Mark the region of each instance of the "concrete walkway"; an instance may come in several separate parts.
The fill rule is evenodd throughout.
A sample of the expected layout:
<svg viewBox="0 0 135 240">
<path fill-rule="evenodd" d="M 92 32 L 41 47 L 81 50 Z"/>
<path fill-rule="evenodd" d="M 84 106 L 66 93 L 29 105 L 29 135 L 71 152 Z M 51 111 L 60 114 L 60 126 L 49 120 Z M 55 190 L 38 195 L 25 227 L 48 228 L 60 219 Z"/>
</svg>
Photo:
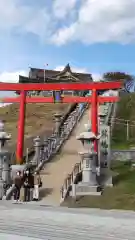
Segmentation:
<svg viewBox="0 0 135 240">
<path fill-rule="evenodd" d="M 135 240 L 135 213 L 131 211 L 108 211 L 96 209 L 72 209 L 56 207 L 51 207 L 22 204 L 12 204 L 7 201 L 4 203 L 1 202 L 0 209 L 0 239 L 3 240 L 54 240 L 95 240 Z"/>
<path fill-rule="evenodd" d="M 71 173 L 75 164 L 81 160 L 79 155 L 78 152 L 81 151 L 82 147 L 81 143 L 77 140 L 76 141 L 76 136 L 80 134 L 85 129 L 84 126 L 85 123 L 88 123 L 89 115 L 90 109 L 86 110 L 83 116 L 70 137 L 64 145 L 62 149 L 60 154 L 56 156 L 54 160 L 49 163 L 45 165 L 45 170 L 42 170 L 41 175 L 43 183 L 43 187 L 40 192 L 40 194 L 42 198 L 42 203 L 50 205 L 57 206 L 60 204 L 60 198 L 61 198 L 60 194 L 60 190 L 66 176 Z"/>
</svg>

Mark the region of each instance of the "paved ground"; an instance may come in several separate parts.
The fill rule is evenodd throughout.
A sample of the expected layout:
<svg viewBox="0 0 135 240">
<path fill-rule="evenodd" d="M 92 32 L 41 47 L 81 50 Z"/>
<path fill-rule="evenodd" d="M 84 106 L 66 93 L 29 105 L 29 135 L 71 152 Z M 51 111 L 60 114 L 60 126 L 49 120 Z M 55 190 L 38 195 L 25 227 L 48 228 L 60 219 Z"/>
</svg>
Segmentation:
<svg viewBox="0 0 135 240">
<path fill-rule="evenodd" d="M 26 204 L 26 205 L 17 204 L 13 204 L 10 202 L 1 202 L 0 209 L 0 240 L 38 240 L 42 239 L 47 240 L 88 240 L 135 240 L 135 213 L 127 211 L 113 211 L 89 209 L 72 209 L 56 207 L 50 207 Z"/>
<path fill-rule="evenodd" d="M 52 161 L 45 165 L 45 170 L 41 171 L 41 175 L 43 183 L 43 187 L 41 191 L 41 195 L 43 199 L 42 202 L 45 204 L 50 204 L 54 206 L 57 205 L 57 207 L 60 203 L 60 198 L 61 198 L 60 194 L 60 190 L 66 176 L 71 173 L 75 164 L 81 160 L 79 155 L 78 152 L 82 150 L 82 146 L 80 142 L 81 141 L 76 140 L 76 136 L 80 134 L 85 129 L 84 126 L 85 123 L 88 123 L 89 115 L 89 111 L 91 110 L 86 110 L 82 118 L 73 132 L 71 136 L 66 142 L 63 147 L 61 153 L 57 156 L 55 157 L 54 161 Z"/>
</svg>

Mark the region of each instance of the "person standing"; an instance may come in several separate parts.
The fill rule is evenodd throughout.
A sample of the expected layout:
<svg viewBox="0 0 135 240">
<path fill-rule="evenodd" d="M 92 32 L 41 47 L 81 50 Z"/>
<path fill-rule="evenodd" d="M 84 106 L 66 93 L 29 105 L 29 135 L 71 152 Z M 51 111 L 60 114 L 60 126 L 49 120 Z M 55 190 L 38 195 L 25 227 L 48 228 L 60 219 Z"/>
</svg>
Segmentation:
<svg viewBox="0 0 135 240">
<path fill-rule="evenodd" d="M 34 175 L 34 184 L 33 197 L 33 201 L 38 201 L 39 199 L 39 189 L 42 185 L 41 177 L 40 176 L 38 172 L 35 172 Z"/>
<path fill-rule="evenodd" d="M 15 185 L 14 200 L 18 202 L 20 198 L 20 191 L 22 184 L 22 178 L 21 173 L 22 172 L 18 171 L 17 170 L 16 175 L 13 181 Z"/>
<path fill-rule="evenodd" d="M 32 174 L 31 174 L 29 169 L 27 169 L 24 174 L 24 183 L 23 188 L 24 186 L 24 201 L 26 202 L 30 201 L 30 194 L 31 192 L 30 191 L 33 186 L 31 185 L 33 185 L 32 178 Z"/>
</svg>

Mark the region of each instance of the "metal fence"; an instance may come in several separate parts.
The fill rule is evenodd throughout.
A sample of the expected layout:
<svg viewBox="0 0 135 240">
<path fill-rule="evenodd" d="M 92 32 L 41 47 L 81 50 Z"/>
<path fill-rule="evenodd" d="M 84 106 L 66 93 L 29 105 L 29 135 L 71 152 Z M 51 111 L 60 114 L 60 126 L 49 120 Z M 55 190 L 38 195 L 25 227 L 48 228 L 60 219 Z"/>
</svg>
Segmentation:
<svg viewBox="0 0 135 240">
<path fill-rule="evenodd" d="M 112 121 L 112 122 L 114 125 L 113 135 L 113 139 L 117 144 L 117 142 L 121 142 L 121 143 L 125 142 L 129 143 L 128 142 L 134 145 L 135 145 L 135 121 L 131 121 L 122 119 L 114 118 Z"/>
</svg>

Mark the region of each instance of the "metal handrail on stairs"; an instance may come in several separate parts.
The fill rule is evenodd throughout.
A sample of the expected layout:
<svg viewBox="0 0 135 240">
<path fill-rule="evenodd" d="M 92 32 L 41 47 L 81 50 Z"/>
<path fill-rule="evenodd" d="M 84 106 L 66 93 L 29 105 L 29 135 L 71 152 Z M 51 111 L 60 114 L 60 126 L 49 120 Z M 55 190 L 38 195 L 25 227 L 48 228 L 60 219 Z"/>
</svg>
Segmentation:
<svg viewBox="0 0 135 240">
<path fill-rule="evenodd" d="M 76 163 L 71 173 L 72 174 L 68 174 L 64 181 L 64 183 L 61 188 L 60 192 L 61 194 L 61 198 L 60 203 L 62 203 L 68 195 L 71 187 L 74 183 L 75 184 L 78 174 L 80 174 L 82 170 L 82 168 L 83 160 L 82 160 L 78 163 Z"/>
<path fill-rule="evenodd" d="M 40 162 L 36 169 L 36 170 L 40 171 L 44 166 L 44 164 L 50 160 L 59 150 L 67 139 L 68 139 L 70 135 L 77 123 L 79 121 L 87 107 L 87 104 L 83 104 L 83 106 L 81 110 L 79 109 L 79 105 L 75 108 L 77 109 L 72 112 L 64 123 L 65 127 L 64 125 L 63 130 L 59 138 L 55 139 L 55 137 L 52 139 L 56 141 L 49 141 L 49 143 L 46 148 L 45 146 L 43 149 L 41 149 L 39 158 Z M 12 194 L 14 190 L 14 185 L 12 185 L 12 186 L 9 190 L 6 195 L 6 199 L 9 199 Z M 34 157 L 31 162 L 31 165 L 34 160 Z M 51 139 L 51 138 L 52 137 L 48 138 Z M 29 163 L 30 165 L 30 162 Z"/>
<path fill-rule="evenodd" d="M 76 163 L 71 173 L 72 174 L 68 174 L 64 181 L 64 182 L 60 190 L 61 196 L 60 203 L 64 202 L 64 201 L 69 194 L 69 192 L 71 189 L 72 185 L 76 183 L 76 179 L 79 173 L 82 172 L 83 163 L 83 159 L 79 162 L 81 163 Z M 114 104 L 112 103 L 108 103 L 107 112 L 105 120 L 105 124 L 109 124 L 109 120 L 112 116 L 114 114 L 112 110 L 113 110 Z"/>
</svg>

